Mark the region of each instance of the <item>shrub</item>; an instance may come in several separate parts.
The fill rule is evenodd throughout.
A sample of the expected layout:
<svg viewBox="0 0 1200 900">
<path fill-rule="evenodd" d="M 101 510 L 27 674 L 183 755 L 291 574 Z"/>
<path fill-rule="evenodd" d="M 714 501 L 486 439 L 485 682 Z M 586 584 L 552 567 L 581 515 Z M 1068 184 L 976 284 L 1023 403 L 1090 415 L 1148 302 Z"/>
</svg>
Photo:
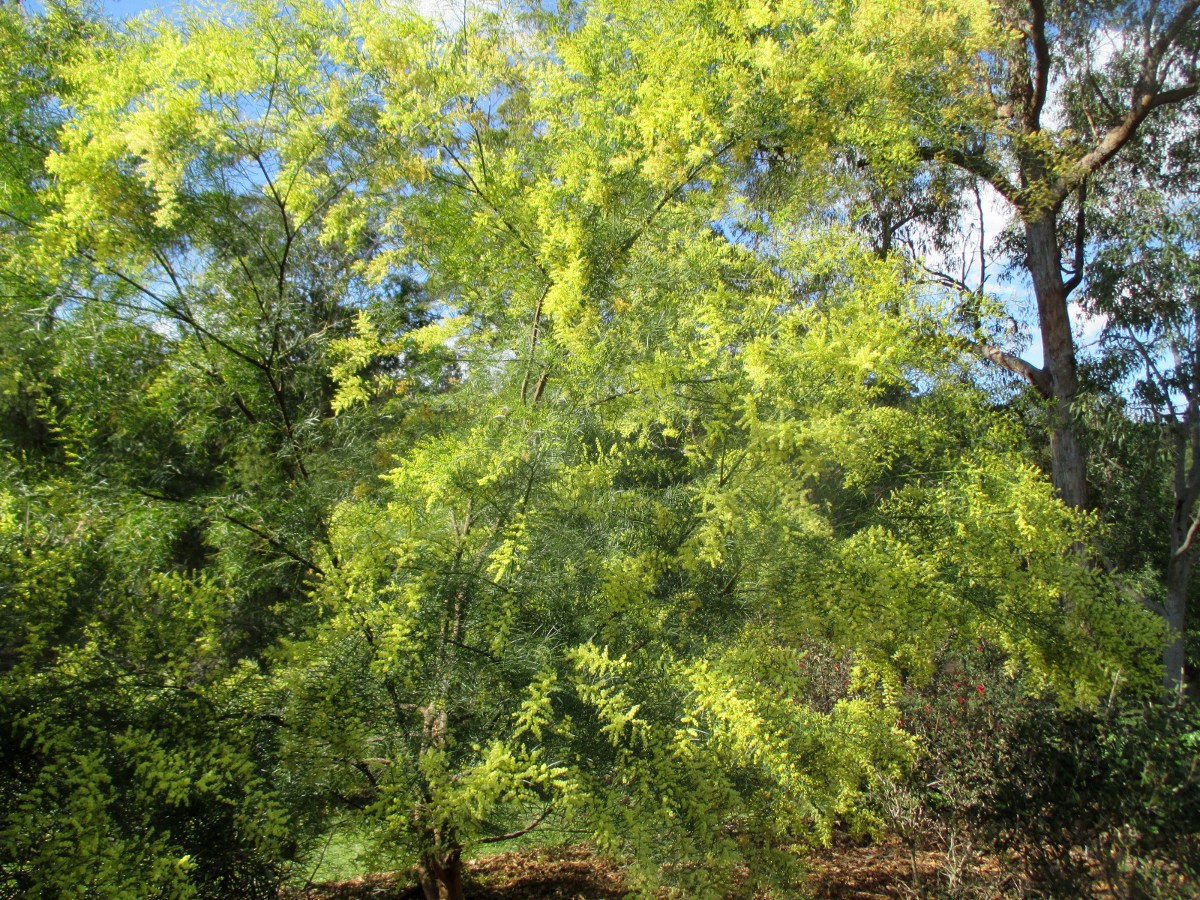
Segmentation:
<svg viewBox="0 0 1200 900">
<path fill-rule="evenodd" d="M 973 659 L 954 664 L 914 699 L 905 724 L 923 739 L 918 763 L 904 784 L 892 786 L 885 805 L 902 837 L 914 844 L 931 843 L 947 855 L 943 886 L 950 895 L 966 896 L 982 886 L 968 878 L 972 855 L 982 852 L 998 855 L 1008 864 L 1001 869 L 1020 876 L 1001 887 L 1005 894 L 1056 898 L 1091 897 L 1100 879 L 1108 883 L 1115 896 L 1138 898 L 1195 897 L 1200 873 L 1200 711 L 1192 707 L 1121 700 L 1095 709 L 1063 709 L 1051 698 L 1025 692 L 1020 682 L 1004 676 L 982 648 Z"/>
</svg>

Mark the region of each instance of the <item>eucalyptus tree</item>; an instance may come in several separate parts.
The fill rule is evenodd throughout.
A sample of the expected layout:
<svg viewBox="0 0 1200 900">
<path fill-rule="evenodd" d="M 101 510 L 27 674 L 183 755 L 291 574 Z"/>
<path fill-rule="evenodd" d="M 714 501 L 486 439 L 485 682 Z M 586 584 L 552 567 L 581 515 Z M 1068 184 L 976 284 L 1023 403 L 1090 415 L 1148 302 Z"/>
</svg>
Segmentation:
<svg viewBox="0 0 1200 900">
<path fill-rule="evenodd" d="M 1085 214 L 1087 183 L 1116 158 L 1158 109 L 1195 102 L 1199 24 L 1195 0 L 1161 3 L 974 3 L 932 6 L 882 0 L 876 3 L 812 7 L 804 3 L 675 6 L 655 17 L 656 29 L 673 37 L 643 57 L 666 87 L 658 109 L 687 109 L 686 122 L 676 134 L 725 132 L 743 139 L 747 149 L 764 148 L 794 161 L 800 174 L 813 171 L 814 138 L 845 150 L 853 163 L 870 167 L 881 184 L 901 184 L 916 171 L 935 172 L 949 166 L 992 186 L 1016 218 L 1020 243 L 1013 262 L 1031 278 L 1043 361 L 1038 366 L 978 334 L 977 353 L 1027 380 L 1048 405 L 1055 482 L 1065 503 L 1087 507 L 1086 449 L 1080 445 L 1071 409 L 1079 392 L 1078 354 L 1071 328 L 1070 297 L 1083 281 L 1088 231 Z M 600 5 L 632 20 L 638 12 L 614 1 Z M 819 42 L 826 56 L 816 63 L 810 49 Z M 671 140 L 664 120 L 657 123 L 664 144 Z"/>
<path fill-rule="evenodd" d="M 1186 685 L 1188 634 L 1193 625 L 1189 611 L 1190 577 L 1200 489 L 1200 444 L 1200 371 L 1197 367 L 1200 350 L 1200 220 L 1197 216 L 1197 122 L 1195 110 L 1157 122 L 1106 180 L 1097 182 L 1093 212 L 1095 241 L 1086 298 L 1090 310 L 1102 318 L 1103 369 L 1115 393 L 1127 392 L 1124 406 L 1146 434 L 1139 450 L 1158 463 L 1168 491 L 1150 514 L 1162 541 L 1151 548 L 1163 580 L 1163 602 L 1160 610 L 1171 633 L 1163 655 L 1168 688 L 1181 689 Z"/>
<path fill-rule="evenodd" d="M 995 123 L 935 134 L 920 143 L 920 154 L 950 161 L 987 182 L 1008 201 L 1019 218 L 1023 239 L 1023 265 L 1030 275 L 1036 300 L 1043 361 L 1037 368 L 1012 356 L 990 357 L 1028 380 L 1050 403 L 1054 479 L 1065 502 L 1075 506 L 1087 506 L 1086 451 L 1079 443 L 1071 407 L 1079 393 L 1077 362 L 1068 298 L 1083 283 L 1088 236 L 1086 217 L 1087 183 L 1124 149 L 1156 109 L 1193 100 L 1199 88 L 1200 25 L 1194 0 L 1176 3 L 1051 5 L 1038 1 L 1001 8 L 999 22 L 1009 37 L 980 69 Z M 1062 222 L 1064 206 L 1073 198 L 1075 221 Z"/>
<path fill-rule="evenodd" d="M 1200 84 L 1197 68 L 1200 29 L 1195 2 L 1136 4 L 1051 4 L 1035 1 L 998 5 L 995 22 L 969 69 L 972 86 L 965 102 L 913 104 L 925 123 L 913 126 L 917 158 L 951 164 L 989 184 L 1008 204 L 1019 223 L 1020 244 L 1017 261 L 1030 277 L 1036 302 L 1042 361 L 1040 366 L 984 342 L 978 347 L 982 355 L 1026 379 L 1049 404 L 1053 476 L 1063 501 L 1077 507 L 1087 507 L 1086 450 L 1080 443 L 1072 409 L 1079 394 L 1078 352 L 1072 331 L 1070 296 L 1084 281 L 1089 233 L 1086 216 L 1088 184 L 1125 149 L 1156 110 L 1178 104 L 1192 104 Z"/>
</svg>

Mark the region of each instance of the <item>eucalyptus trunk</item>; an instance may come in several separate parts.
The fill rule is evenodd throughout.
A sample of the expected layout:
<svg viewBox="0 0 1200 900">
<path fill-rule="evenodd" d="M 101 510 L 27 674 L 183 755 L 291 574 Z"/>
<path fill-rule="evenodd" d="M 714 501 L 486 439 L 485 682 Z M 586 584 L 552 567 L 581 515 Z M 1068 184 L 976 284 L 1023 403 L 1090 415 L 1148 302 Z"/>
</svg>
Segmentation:
<svg viewBox="0 0 1200 900">
<path fill-rule="evenodd" d="M 1075 345 L 1068 305 L 1069 288 L 1063 278 L 1061 251 L 1057 234 L 1057 210 L 1045 210 L 1035 218 L 1028 218 L 1024 221 L 1027 245 L 1027 264 L 1034 286 L 1043 351 L 1043 368 L 1049 376 L 1048 394 L 1051 435 L 1051 474 L 1057 493 L 1067 505 L 1080 509 L 1088 506 L 1087 477 L 1087 457 L 1078 435 L 1074 406 L 1079 390 Z"/>
<path fill-rule="evenodd" d="M 1176 538 L 1176 529 L 1172 529 L 1172 552 L 1166 575 L 1166 594 L 1164 606 L 1164 619 L 1169 631 L 1163 651 L 1164 685 L 1170 693 L 1183 693 L 1187 687 L 1185 676 L 1185 638 L 1187 598 L 1189 583 L 1190 552 L 1186 550 L 1180 553 Z"/>
<path fill-rule="evenodd" d="M 1196 422 L 1199 412 L 1194 385 L 1200 385 L 1200 359 L 1197 359 L 1193 373 L 1194 384 L 1185 420 L 1174 429 L 1174 505 L 1170 525 L 1170 550 L 1165 579 L 1166 595 L 1162 613 L 1169 632 L 1163 653 L 1164 685 L 1171 693 L 1184 694 L 1188 688 L 1186 676 L 1186 636 L 1190 574 L 1196 525 L 1193 516 L 1200 493 L 1200 431 Z M 1200 334 L 1200 311 L 1196 315 L 1197 334 Z"/>
</svg>

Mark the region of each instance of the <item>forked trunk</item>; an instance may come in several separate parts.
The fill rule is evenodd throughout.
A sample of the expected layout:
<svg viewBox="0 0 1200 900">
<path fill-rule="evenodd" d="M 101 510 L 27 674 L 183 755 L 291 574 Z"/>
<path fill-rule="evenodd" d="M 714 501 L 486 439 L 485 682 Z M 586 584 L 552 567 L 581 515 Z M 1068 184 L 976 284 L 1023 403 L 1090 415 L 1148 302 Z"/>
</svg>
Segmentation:
<svg viewBox="0 0 1200 900">
<path fill-rule="evenodd" d="M 419 867 L 422 889 L 425 900 L 464 900 L 463 879 L 463 869 L 460 847 L 447 851 L 437 851 L 426 854 L 422 859 Z"/>
</svg>

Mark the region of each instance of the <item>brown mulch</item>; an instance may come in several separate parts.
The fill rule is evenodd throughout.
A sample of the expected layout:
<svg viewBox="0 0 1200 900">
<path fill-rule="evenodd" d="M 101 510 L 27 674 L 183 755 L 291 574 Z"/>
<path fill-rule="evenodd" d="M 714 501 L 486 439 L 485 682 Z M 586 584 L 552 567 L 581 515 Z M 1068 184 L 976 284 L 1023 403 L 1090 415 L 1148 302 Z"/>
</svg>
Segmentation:
<svg viewBox="0 0 1200 900">
<path fill-rule="evenodd" d="M 308 888 L 296 890 L 286 890 L 281 893 L 281 900 L 359 900 L 359 898 L 374 898 L 374 900 L 393 900 L 393 898 L 407 898 L 411 893 L 406 878 L 398 885 L 396 873 L 383 873 L 364 876 L 340 882 L 325 882 L 313 884 Z"/>
<path fill-rule="evenodd" d="M 466 893 L 469 900 L 617 900 L 631 895 L 619 865 L 581 846 L 516 851 L 474 860 L 469 865 L 469 881 Z M 942 860 L 939 853 L 921 852 L 916 857 L 917 876 L 914 880 L 913 856 L 897 842 L 862 846 L 842 844 L 811 856 L 807 891 L 812 900 L 911 900 L 929 895 L 920 887 L 936 885 Z M 409 873 L 389 873 L 362 877 L 342 882 L 321 884 L 285 895 L 286 900 L 421 900 Z"/>
<path fill-rule="evenodd" d="M 472 889 L 468 895 L 474 900 L 593 900 L 615 900 L 629 894 L 622 871 L 617 864 L 581 846 L 533 851 L 518 851 L 485 858 L 471 863 Z"/>
<path fill-rule="evenodd" d="M 916 861 L 918 878 L 914 879 L 913 858 L 905 848 L 893 843 L 864 846 L 843 845 L 815 852 L 809 859 L 811 871 L 809 886 L 814 900 L 875 900 L 879 898 L 912 898 L 919 895 L 914 884 L 931 883 L 936 877 L 941 860 L 931 853 L 919 853 Z"/>
<path fill-rule="evenodd" d="M 613 862 L 583 847 L 577 846 L 526 850 L 500 854 L 471 861 L 468 865 L 467 897 L 471 900 L 616 900 L 630 895 L 621 868 Z M 413 887 L 414 880 L 411 873 L 384 873 L 333 883 L 317 884 L 306 890 L 289 892 L 282 900 L 420 900 L 421 893 Z"/>
<path fill-rule="evenodd" d="M 811 872 L 808 885 L 811 900 L 919 900 L 926 897 L 944 895 L 946 872 L 951 868 L 944 854 L 938 851 L 926 850 L 913 851 L 896 839 L 865 845 L 859 845 L 846 841 L 824 850 L 816 851 L 807 859 Z M 959 876 L 968 878 L 974 890 L 969 895 L 1003 900 L 1006 895 L 1000 886 L 1009 881 L 995 859 L 975 855 L 963 866 Z"/>
</svg>

